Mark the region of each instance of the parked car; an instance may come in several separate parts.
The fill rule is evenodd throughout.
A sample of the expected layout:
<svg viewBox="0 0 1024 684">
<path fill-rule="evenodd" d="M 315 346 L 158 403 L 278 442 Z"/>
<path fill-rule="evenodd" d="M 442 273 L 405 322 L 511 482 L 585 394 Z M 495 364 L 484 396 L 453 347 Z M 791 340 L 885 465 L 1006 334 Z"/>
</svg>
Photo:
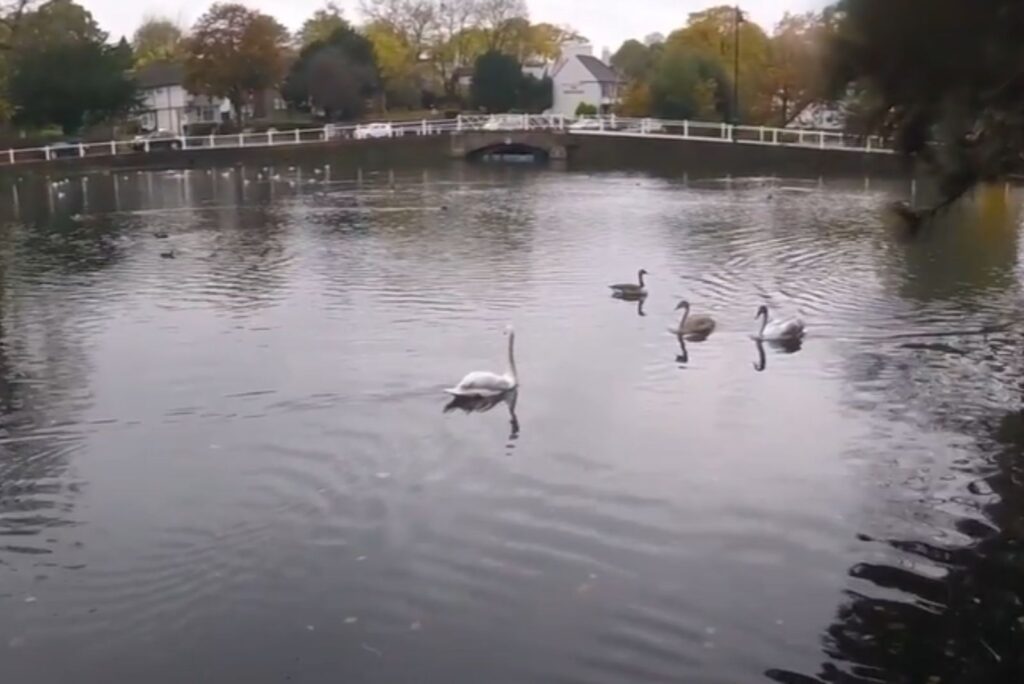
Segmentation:
<svg viewBox="0 0 1024 684">
<path fill-rule="evenodd" d="M 158 130 L 145 134 L 137 135 L 133 140 L 131 146 L 133 150 L 139 152 L 146 151 L 146 143 L 148 140 L 148 147 L 149 151 L 162 150 L 176 150 L 181 149 L 182 145 L 181 139 L 177 135 L 170 131 L 164 130 Z"/>
<path fill-rule="evenodd" d="M 523 115 L 511 114 L 503 114 L 501 115 L 492 115 L 486 120 L 482 126 L 483 130 L 491 131 L 510 130 L 518 130 L 523 128 L 523 123 L 524 119 Z"/>
<path fill-rule="evenodd" d="M 80 151 L 79 147 L 80 141 L 76 140 L 67 140 L 54 143 L 49 146 L 50 159 L 71 158 L 80 157 Z"/>
<path fill-rule="evenodd" d="M 394 131 L 390 123 L 377 122 L 359 126 L 354 130 L 353 137 L 358 140 L 368 139 L 387 138 L 394 136 Z"/>
<path fill-rule="evenodd" d="M 598 130 L 602 129 L 602 124 L 601 120 L 594 118 L 583 118 L 575 121 L 568 126 L 569 130 L 579 131 L 582 130 Z"/>
</svg>

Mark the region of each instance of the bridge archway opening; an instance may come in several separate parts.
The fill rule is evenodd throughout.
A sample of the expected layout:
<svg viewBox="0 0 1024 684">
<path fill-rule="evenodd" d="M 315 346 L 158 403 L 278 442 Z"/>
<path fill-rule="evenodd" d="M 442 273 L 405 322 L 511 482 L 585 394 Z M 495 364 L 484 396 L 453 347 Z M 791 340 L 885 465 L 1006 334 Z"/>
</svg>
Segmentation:
<svg viewBox="0 0 1024 684">
<path fill-rule="evenodd" d="M 521 143 L 501 143 L 472 150 L 467 154 L 467 158 L 472 161 L 515 163 L 546 163 L 550 158 L 550 152 L 543 148 Z"/>
</svg>

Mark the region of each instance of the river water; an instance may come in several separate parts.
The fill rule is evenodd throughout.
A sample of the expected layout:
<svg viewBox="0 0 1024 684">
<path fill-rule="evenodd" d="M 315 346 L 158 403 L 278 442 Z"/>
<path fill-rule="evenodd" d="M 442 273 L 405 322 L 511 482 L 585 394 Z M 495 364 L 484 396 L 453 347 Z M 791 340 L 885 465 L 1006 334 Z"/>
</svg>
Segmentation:
<svg viewBox="0 0 1024 684">
<path fill-rule="evenodd" d="M 489 682 L 997 682 L 1024 672 L 1024 550 L 1021 275 L 1016 200 L 989 190 L 913 242 L 892 232 L 879 208 L 908 191 L 904 184 L 841 180 L 691 179 L 518 167 L 462 165 L 344 177 L 320 167 L 26 178 L 0 189 L 0 410 L 0 678 L 4 682 Z M 505 324 L 515 325 L 519 389 L 514 430 L 505 404 L 483 413 L 445 412 L 445 389 L 471 369 L 505 369 Z M 760 304 L 807 321 L 808 336 L 799 350 L 756 347 L 749 337 Z M 713 336 L 684 346 L 669 332 L 680 296 L 719 321 Z M 641 266 L 651 273 L 643 306 L 609 298 L 607 284 L 631 279 Z"/>
</svg>

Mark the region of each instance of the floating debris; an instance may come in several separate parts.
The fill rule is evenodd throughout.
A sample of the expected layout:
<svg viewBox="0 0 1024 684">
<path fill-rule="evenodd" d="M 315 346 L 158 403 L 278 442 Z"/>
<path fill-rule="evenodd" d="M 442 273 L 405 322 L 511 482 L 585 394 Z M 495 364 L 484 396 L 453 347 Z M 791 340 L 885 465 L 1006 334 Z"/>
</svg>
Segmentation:
<svg viewBox="0 0 1024 684">
<path fill-rule="evenodd" d="M 358 618 L 354 616 L 349 616 L 344 619 L 344 623 L 347 624 L 354 624 L 358 622 Z"/>
</svg>

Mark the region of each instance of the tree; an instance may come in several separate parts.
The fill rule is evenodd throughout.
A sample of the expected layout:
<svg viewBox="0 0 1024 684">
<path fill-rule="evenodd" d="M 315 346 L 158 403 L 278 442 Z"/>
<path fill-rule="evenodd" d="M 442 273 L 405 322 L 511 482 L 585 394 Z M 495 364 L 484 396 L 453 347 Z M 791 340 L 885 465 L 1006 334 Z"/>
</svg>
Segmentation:
<svg viewBox="0 0 1024 684">
<path fill-rule="evenodd" d="M 23 47 L 50 45 L 58 43 L 83 42 L 105 43 L 108 35 L 100 29 L 90 12 L 71 0 L 49 0 L 33 11 L 26 12 L 22 15 L 12 47 L 15 51 Z"/>
<path fill-rule="evenodd" d="M 374 48 L 369 39 L 357 32 L 343 19 L 341 24 L 328 38 L 314 42 L 303 49 L 293 64 L 282 88 L 282 94 L 287 101 L 297 108 L 304 109 L 310 105 L 323 110 L 329 120 L 353 118 L 364 112 L 366 99 L 376 92 L 378 80 Z"/>
<path fill-rule="evenodd" d="M 473 62 L 483 52 L 482 41 L 474 41 L 474 31 L 478 17 L 478 0 L 449 0 L 439 3 L 435 12 L 435 31 L 431 56 L 446 94 L 450 99 L 456 96 L 456 83 L 453 75 L 456 68 Z"/>
<path fill-rule="evenodd" d="M 864 121 L 873 129 L 893 137 L 898 151 L 919 162 L 936 175 L 943 198 L 937 205 L 921 212 L 902 212 L 913 227 L 951 203 L 978 183 L 1018 170 L 1024 146 L 1024 64 L 1021 60 L 1020 36 L 1024 34 L 1024 5 L 1017 0 L 992 0 L 982 3 L 965 3 L 954 0 L 907 0 L 897 3 L 874 0 L 841 0 L 836 17 L 837 28 L 829 46 L 829 69 L 833 94 L 839 95 L 855 88 L 868 108 Z"/>
<path fill-rule="evenodd" d="M 731 114 L 730 85 L 720 63 L 713 58 L 678 45 L 671 45 L 660 59 L 650 85 L 650 104 L 654 114 L 665 118 L 686 119 L 694 118 L 707 119 L 717 117 L 726 118 Z"/>
<path fill-rule="evenodd" d="M 244 105 L 255 93 L 280 84 L 285 71 L 285 51 L 288 39 L 287 31 L 271 17 L 237 4 L 215 4 L 197 22 L 187 43 L 187 55 L 185 65 L 185 86 L 192 92 L 227 98 L 234 108 L 238 122 L 242 123 Z"/>
<path fill-rule="evenodd" d="M 132 65 L 131 54 L 122 47 L 110 47 L 98 42 L 82 40 L 44 44 L 19 51 L 14 59 L 9 91 L 16 124 L 31 126 L 59 125 L 66 135 L 74 133 L 85 125 L 98 123 L 112 116 L 125 114 L 138 104 L 137 88 L 134 82 L 125 76 Z"/>
<path fill-rule="evenodd" d="M 385 110 L 388 105 L 408 102 L 412 92 L 420 92 L 417 65 L 414 51 L 402 36 L 387 23 L 377 22 L 364 27 L 364 34 L 371 42 L 383 90 Z"/>
<path fill-rule="evenodd" d="M 736 23 L 737 11 L 735 7 L 722 5 L 690 14 L 686 27 L 672 33 L 666 41 L 666 50 L 676 47 L 685 49 L 692 53 L 714 61 L 718 64 L 720 73 L 727 74 L 730 84 L 734 72 Z M 749 123 L 764 123 L 770 119 L 772 96 L 771 82 L 768 76 L 770 60 L 770 43 L 766 34 L 757 24 L 744 19 L 739 25 L 739 96 L 742 120 Z"/>
<path fill-rule="evenodd" d="M 612 66 L 629 81 L 634 82 L 646 81 L 650 76 L 653 67 L 652 52 L 649 47 L 633 38 L 624 42 L 612 57 L 611 62 Z"/>
<path fill-rule="evenodd" d="M 479 0 L 478 15 L 481 27 L 488 33 L 488 50 L 503 50 L 507 45 L 508 41 L 521 24 L 513 20 L 521 20 L 526 21 L 528 17 L 528 11 L 525 0 Z"/>
<path fill-rule="evenodd" d="M 823 95 L 823 76 L 821 69 L 823 50 L 829 28 L 824 14 L 808 13 L 795 15 L 786 13 L 778 25 L 771 39 L 771 64 L 769 72 L 772 83 L 772 110 L 778 126 L 786 126 L 810 104 Z"/>
<path fill-rule="evenodd" d="M 135 55 L 136 65 L 141 66 L 154 62 L 179 60 L 184 56 L 183 32 L 175 23 L 168 19 L 156 18 L 148 18 L 136 30 L 133 36 L 132 44 Z"/>
<path fill-rule="evenodd" d="M 492 50 L 480 56 L 475 63 L 471 91 L 471 96 L 475 106 L 480 107 L 489 112 L 506 112 L 515 106 L 518 100 L 518 92 L 522 79 L 521 67 L 514 57 Z"/>
<path fill-rule="evenodd" d="M 592 104 L 585 102 L 580 102 L 577 106 L 574 115 L 577 117 L 596 116 L 598 113 L 598 107 Z"/>
<path fill-rule="evenodd" d="M 304 48 L 312 44 L 328 40 L 335 31 L 341 28 L 351 27 L 343 17 L 341 8 L 335 2 L 331 1 L 323 8 L 316 10 L 312 16 L 305 21 L 296 35 L 296 42 L 299 49 Z"/>
<path fill-rule="evenodd" d="M 518 90 L 518 108 L 526 112 L 539 113 L 551 108 L 553 104 L 553 81 L 548 77 L 538 79 L 532 75 L 526 74 L 521 76 L 521 80 Z"/>
<path fill-rule="evenodd" d="M 638 81 L 628 86 L 622 98 L 621 104 L 619 106 L 619 112 L 622 116 L 631 117 L 646 117 L 650 116 L 652 112 L 651 95 L 650 87 L 646 82 Z"/>
<path fill-rule="evenodd" d="M 431 34 L 435 29 L 437 21 L 437 6 L 433 0 L 362 0 L 360 7 L 369 24 L 378 24 L 402 39 L 417 61 L 427 51 Z"/>
</svg>

